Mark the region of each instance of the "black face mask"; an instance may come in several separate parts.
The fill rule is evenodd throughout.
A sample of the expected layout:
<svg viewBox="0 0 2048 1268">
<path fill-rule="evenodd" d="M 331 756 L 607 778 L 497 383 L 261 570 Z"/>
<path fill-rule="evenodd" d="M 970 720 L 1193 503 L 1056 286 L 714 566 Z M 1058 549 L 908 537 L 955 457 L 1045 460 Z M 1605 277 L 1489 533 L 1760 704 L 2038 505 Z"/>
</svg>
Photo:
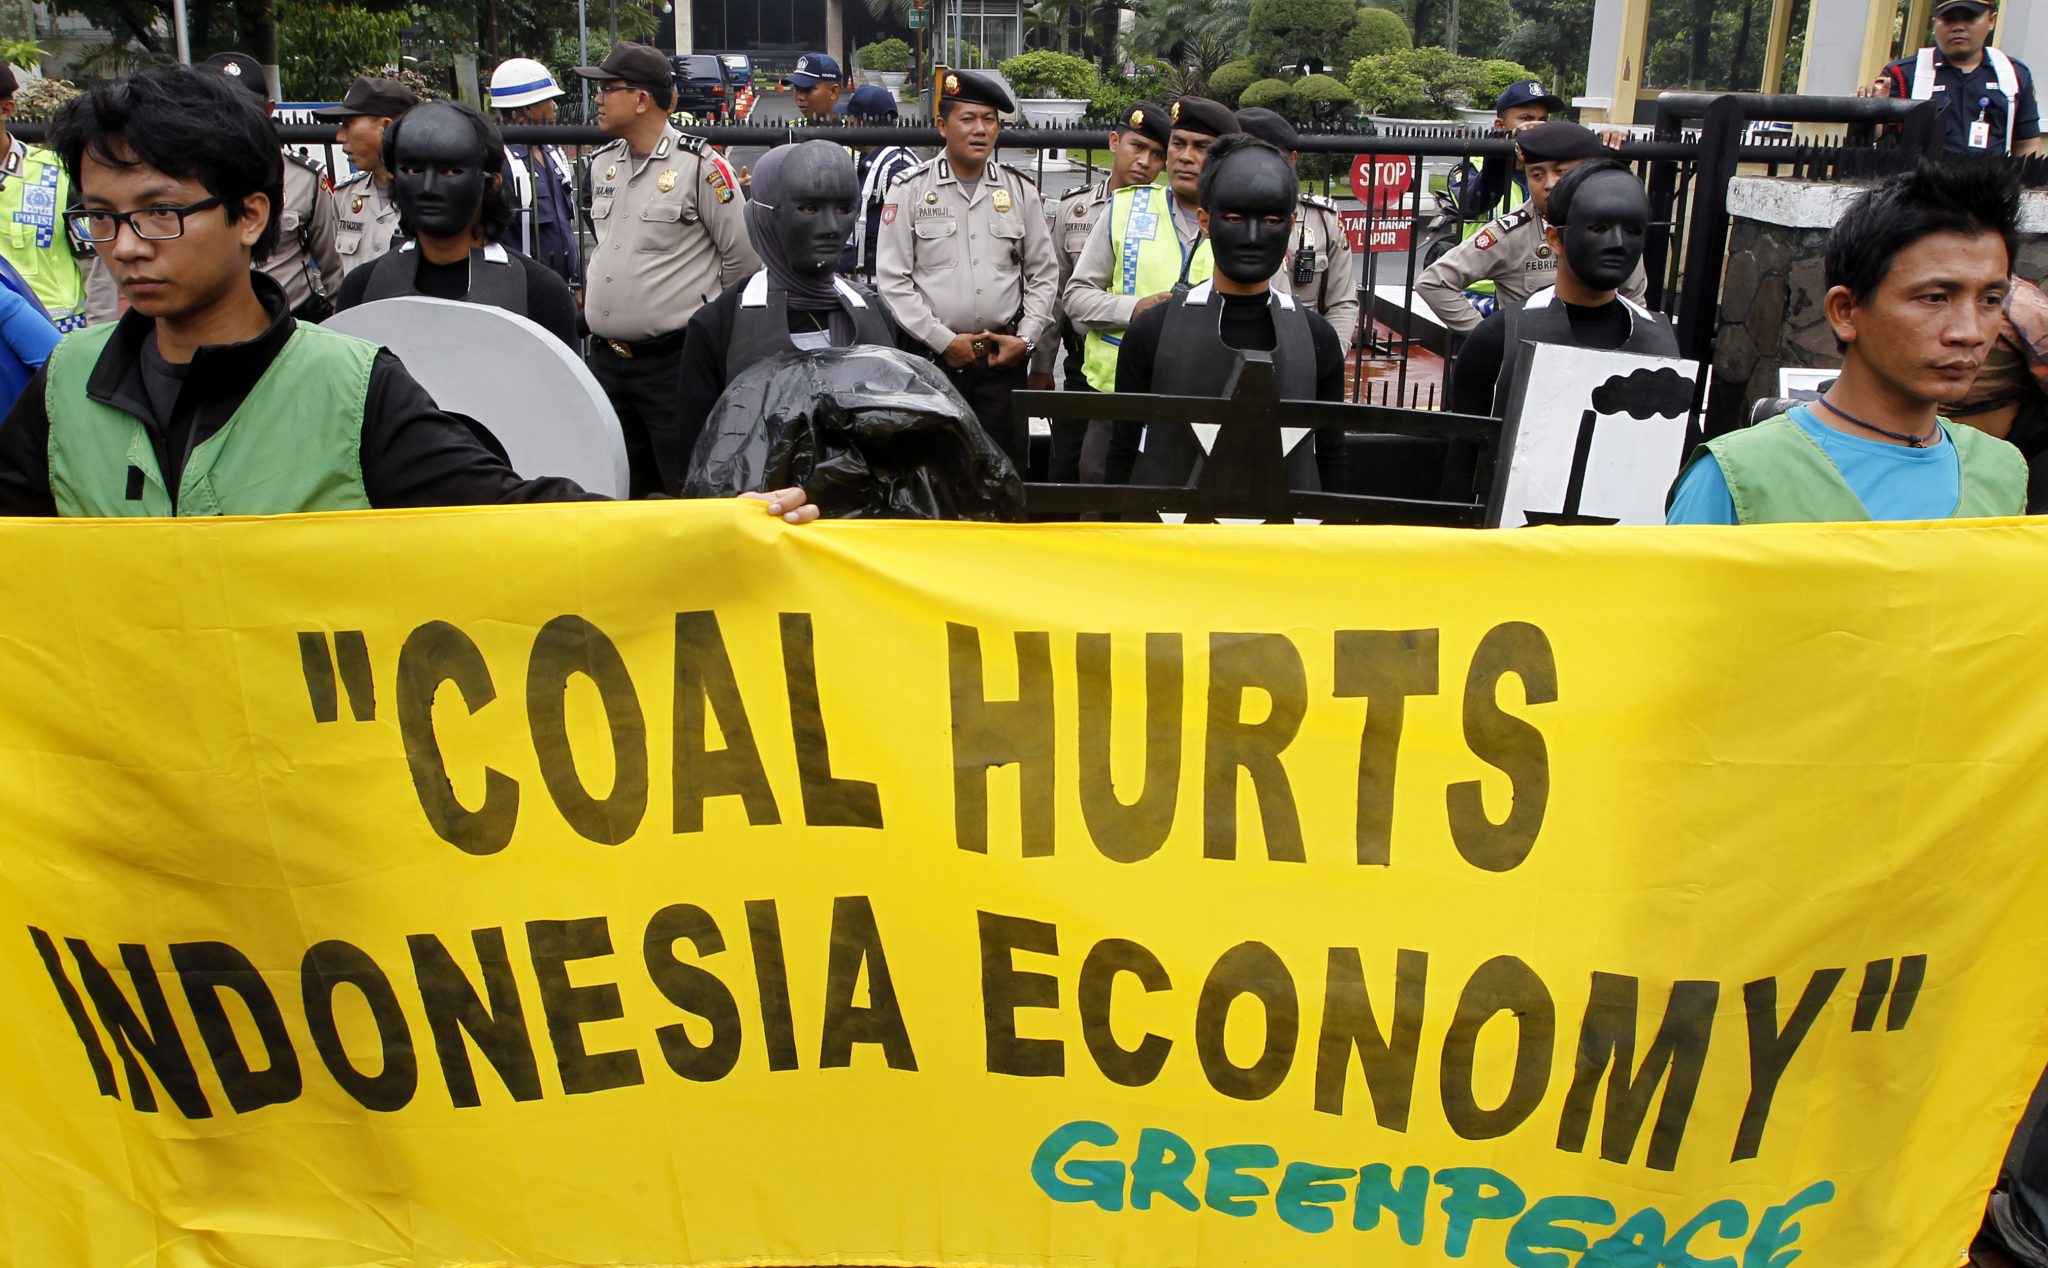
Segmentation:
<svg viewBox="0 0 2048 1268">
<path fill-rule="evenodd" d="M 1245 286 L 1267 281 L 1277 273 L 1284 258 L 1298 200 L 1298 190 L 1292 166 L 1282 156 L 1259 153 L 1246 153 L 1226 159 L 1227 168 L 1217 173 L 1207 213 L 1209 237 L 1216 272 Z"/>
<path fill-rule="evenodd" d="M 1565 264 L 1580 282 L 1596 290 L 1617 290 L 1627 281 L 1642 258 L 1650 210 L 1646 192 L 1635 178 L 1623 172 L 1604 172 L 1589 179 L 1574 195 L 1568 207 L 1569 223 L 1560 229 Z"/>
<path fill-rule="evenodd" d="M 393 197 L 409 225 L 421 237 L 445 239 L 466 236 L 479 214 L 488 177 L 486 148 L 469 120 L 451 108 L 428 105 L 415 108 L 402 122 L 394 153 Z"/>
<path fill-rule="evenodd" d="M 837 268 L 843 246 L 853 230 L 858 187 L 853 168 L 842 151 L 823 141 L 800 146 L 782 163 L 772 229 L 780 244 L 790 270 L 802 276 L 822 276 Z"/>
</svg>

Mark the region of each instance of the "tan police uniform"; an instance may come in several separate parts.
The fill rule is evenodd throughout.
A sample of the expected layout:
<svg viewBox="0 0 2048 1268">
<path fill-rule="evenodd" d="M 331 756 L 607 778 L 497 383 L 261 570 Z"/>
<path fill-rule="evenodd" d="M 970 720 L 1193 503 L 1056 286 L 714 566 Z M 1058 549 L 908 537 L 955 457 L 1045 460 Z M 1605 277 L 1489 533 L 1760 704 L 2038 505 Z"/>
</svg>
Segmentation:
<svg viewBox="0 0 2048 1268">
<path fill-rule="evenodd" d="M 283 208 L 279 220 L 279 243 L 262 267 L 264 272 L 278 281 L 294 314 L 318 322 L 332 312 L 332 297 L 337 293 L 344 272 L 338 248 L 338 215 L 323 170 L 286 149 L 284 156 Z"/>
<path fill-rule="evenodd" d="M 1492 221 L 1476 235 L 1451 250 L 1426 269 L 1416 283 L 1416 291 L 1452 332 L 1467 335 L 1480 324 L 1481 315 L 1463 291 L 1473 283 L 1485 279 L 1494 281 L 1498 302 L 1520 302 L 1556 281 L 1557 262 L 1543 232 L 1543 223 L 1532 207 L 1526 205 Z M 1640 262 L 1620 292 L 1635 303 L 1647 306 L 1647 275 Z"/>
<path fill-rule="evenodd" d="M 387 186 L 379 187 L 369 172 L 363 171 L 338 184 L 332 193 L 336 220 L 335 246 L 344 274 L 370 263 L 387 252 L 398 232 L 399 213 Z"/>
<path fill-rule="evenodd" d="M 905 172 L 891 188 L 883 205 L 875 287 L 908 337 L 929 350 L 976 411 L 983 427 L 1022 467 L 1025 438 L 1021 422 L 1013 428 L 1009 395 L 1023 386 L 1036 346 L 1052 339 L 1060 269 L 1039 191 L 1019 172 L 991 160 L 972 190 L 957 177 L 944 154 Z M 957 334 L 984 331 L 1017 335 L 1035 347 L 1023 360 L 994 369 L 982 357 L 963 369 L 945 365 L 943 353 Z"/>
<path fill-rule="evenodd" d="M 1360 315 L 1356 259 L 1335 202 L 1317 195 L 1302 195 L 1285 257 L 1273 281 L 1273 289 L 1296 297 L 1304 307 L 1323 316 L 1335 330 L 1343 347 L 1348 350 L 1354 342 Z"/>
<path fill-rule="evenodd" d="M 743 226 L 744 197 L 735 172 L 701 138 L 665 127 L 650 152 L 636 157 L 622 138 L 597 150 L 589 159 L 589 213 L 597 241 L 585 267 L 585 318 L 593 336 L 588 363 L 619 413 L 626 437 L 635 496 L 659 490 L 679 495 L 695 436 L 682 435 L 679 411 L 681 347 L 689 317 L 731 283 L 762 267 Z"/>
</svg>

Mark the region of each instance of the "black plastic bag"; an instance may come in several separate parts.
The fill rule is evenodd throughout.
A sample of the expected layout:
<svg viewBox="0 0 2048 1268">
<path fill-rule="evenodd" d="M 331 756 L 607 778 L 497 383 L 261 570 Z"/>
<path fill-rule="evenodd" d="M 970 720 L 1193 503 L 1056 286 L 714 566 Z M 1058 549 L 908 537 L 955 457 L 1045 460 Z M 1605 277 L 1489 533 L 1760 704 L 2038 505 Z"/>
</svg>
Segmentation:
<svg viewBox="0 0 2048 1268">
<path fill-rule="evenodd" d="M 683 491 L 685 497 L 727 497 L 750 491 L 800 486 L 827 518 L 1017 520 L 1023 516 L 1022 483 L 1006 455 L 983 431 L 969 406 L 935 365 L 879 344 L 842 348 L 779 354 L 750 366 L 729 383 L 712 410 L 697 444 Z"/>
</svg>

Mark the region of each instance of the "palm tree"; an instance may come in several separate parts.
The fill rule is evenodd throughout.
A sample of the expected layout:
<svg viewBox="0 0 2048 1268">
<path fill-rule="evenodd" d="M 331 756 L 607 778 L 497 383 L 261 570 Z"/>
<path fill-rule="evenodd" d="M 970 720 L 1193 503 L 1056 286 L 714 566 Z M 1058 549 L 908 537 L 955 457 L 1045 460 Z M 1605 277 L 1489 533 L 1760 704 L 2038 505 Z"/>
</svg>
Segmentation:
<svg viewBox="0 0 2048 1268">
<path fill-rule="evenodd" d="M 1124 36 L 1127 49 L 1142 58 L 1155 58 L 1176 65 L 1190 64 L 1206 74 L 1241 51 L 1251 0 L 1148 0 Z"/>
</svg>

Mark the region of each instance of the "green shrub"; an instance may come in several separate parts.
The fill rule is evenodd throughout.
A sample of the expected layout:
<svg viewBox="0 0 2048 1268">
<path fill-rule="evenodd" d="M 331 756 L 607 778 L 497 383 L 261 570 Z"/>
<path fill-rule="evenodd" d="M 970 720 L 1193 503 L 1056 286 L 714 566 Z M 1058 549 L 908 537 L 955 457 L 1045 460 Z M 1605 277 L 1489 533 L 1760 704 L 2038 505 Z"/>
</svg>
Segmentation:
<svg viewBox="0 0 2048 1268">
<path fill-rule="evenodd" d="M 1251 0 L 1244 36 L 1251 54 L 1269 65 L 1284 67 L 1308 63 L 1320 65 L 1337 62 L 1356 13 L 1356 0 Z"/>
<path fill-rule="evenodd" d="M 1240 104 L 1240 98 L 1245 89 L 1262 77 L 1259 69 L 1250 59 L 1238 59 L 1217 68 L 1209 77 L 1210 94 L 1214 99 L 1234 108 Z"/>
<path fill-rule="evenodd" d="M 1310 74 L 1291 83 L 1286 99 L 1285 113 L 1297 123 L 1327 125 L 1355 104 L 1356 97 L 1345 84 L 1328 75 Z"/>
<path fill-rule="evenodd" d="M 1383 55 L 1359 59 L 1353 63 L 1346 82 L 1360 107 L 1370 114 L 1409 117 L 1403 107 L 1422 98 L 1424 86 L 1420 77 L 1407 70 L 1394 56 Z"/>
<path fill-rule="evenodd" d="M 1247 86 L 1240 95 L 1239 108 L 1261 107 L 1285 111 L 1291 86 L 1285 81 L 1274 77 L 1258 80 Z"/>
<path fill-rule="evenodd" d="M 1349 67 L 1361 58 L 1396 52 L 1410 48 L 1413 42 L 1408 27 L 1399 14 L 1383 8 L 1363 7 L 1357 11 L 1355 22 L 1342 47 L 1340 66 Z"/>
<path fill-rule="evenodd" d="M 856 48 L 855 59 L 861 70 L 876 72 L 907 72 L 910 66 L 911 54 L 908 46 L 902 39 L 890 38 Z"/>
<path fill-rule="evenodd" d="M 1043 98 L 1092 99 L 1100 81 L 1096 68 L 1084 58 L 1048 51 L 1031 51 L 1001 62 L 998 70 L 1019 98 Z"/>
<path fill-rule="evenodd" d="M 1476 59 L 1473 66 L 1475 84 L 1470 89 L 1472 108 L 1489 108 L 1511 84 L 1523 81 L 1541 81 L 1542 77 L 1516 62 L 1503 59 Z"/>
</svg>

